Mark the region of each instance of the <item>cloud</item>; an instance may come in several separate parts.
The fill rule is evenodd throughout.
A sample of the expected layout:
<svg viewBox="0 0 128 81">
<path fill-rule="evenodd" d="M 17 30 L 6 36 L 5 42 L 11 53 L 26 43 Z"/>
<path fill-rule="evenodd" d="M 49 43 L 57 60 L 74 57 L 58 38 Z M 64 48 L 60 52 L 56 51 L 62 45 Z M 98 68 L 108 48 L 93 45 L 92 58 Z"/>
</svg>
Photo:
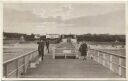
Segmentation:
<svg viewBox="0 0 128 81">
<path fill-rule="evenodd" d="M 5 31 L 20 32 L 40 33 L 44 32 L 47 33 L 51 31 L 54 33 L 67 33 L 71 32 L 76 33 L 118 33 L 124 33 L 125 27 L 125 19 L 124 10 L 125 12 L 124 4 L 108 3 L 65 3 L 54 3 L 48 4 L 50 3 L 30 4 L 14 4 L 8 3 L 10 4 L 4 4 L 4 14 L 3 12 L 4 20 L 4 29 Z M 25 30 L 21 30 L 24 26 L 25 28 Z"/>
<path fill-rule="evenodd" d="M 116 10 L 118 11 L 113 11 L 113 12 L 100 15 L 94 16 L 83 16 L 75 18 L 69 19 L 63 22 L 68 25 L 68 24 L 71 25 L 67 27 L 70 27 L 75 29 L 76 28 L 80 28 L 86 31 L 87 32 L 103 33 L 117 33 L 121 34 L 120 33 L 124 34 L 125 32 L 125 10 Z"/>
<path fill-rule="evenodd" d="M 82 16 L 70 19 L 68 19 L 63 23 L 68 24 L 73 24 L 74 28 L 75 27 L 79 26 L 77 27 L 83 27 L 87 26 L 92 27 L 100 27 L 113 26 L 117 26 L 115 25 L 120 26 L 124 26 L 125 24 L 125 11 L 123 10 L 117 10 L 119 11 L 115 11 L 110 13 L 94 16 Z"/>
<path fill-rule="evenodd" d="M 32 23 L 38 22 L 42 22 L 42 18 L 41 18 L 38 16 L 34 14 L 33 14 L 29 11 L 20 11 L 13 9 L 8 8 L 4 8 L 3 15 L 5 24 L 6 22 L 11 23 L 22 23 L 23 22 L 27 23 L 34 22 Z"/>
</svg>

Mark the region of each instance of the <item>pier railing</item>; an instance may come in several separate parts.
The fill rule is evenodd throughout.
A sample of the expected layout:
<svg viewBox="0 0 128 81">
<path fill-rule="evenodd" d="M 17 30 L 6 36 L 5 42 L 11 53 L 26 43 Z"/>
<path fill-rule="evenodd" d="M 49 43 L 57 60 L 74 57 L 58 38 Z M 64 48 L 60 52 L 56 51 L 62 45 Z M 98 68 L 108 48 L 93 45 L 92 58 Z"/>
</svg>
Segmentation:
<svg viewBox="0 0 128 81">
<path fill-rule="evenodd" d="M 38 56 L 38 53 L 37 52 L 39 51 L 35 50 L 30 52 L 17 57 L 6 61 L 3 63 L 3 77 L 6 78 L 15 78 L 22 77 L 26 72 L 29 67 L 31 62 L 35 60 Z"/>
<path fill-rule="evenodd" d="M 54 60 L 56 56 L 64 56 L 65 60 L 68 56 L 75 56 L 77 59 L 78 55 L 78 51 L 75 47 L 75 44 L 71 43 L 72 45 L 72 47 L 68 48 L 65 47 L 64 49 L 62 44 L 58 44 L 58 48 L 57 46 L 52 48 L 53 56 L 53 58 Z M 62 46 L 62 47 L 61 48 L 61 46 Z"/>
<path fill-rule="evenodd" d="M 115 73 L 124 78 L 126 77 L 126 57 L 124 56 L 118 55 L 111 53 L 106 52 L 94 49 L 89 49 L 88 54 L 89 52 L 88 56 L 89 55 L 97 62 L 101 64 L 107 68 L 108 68 Z"/>
</svg>

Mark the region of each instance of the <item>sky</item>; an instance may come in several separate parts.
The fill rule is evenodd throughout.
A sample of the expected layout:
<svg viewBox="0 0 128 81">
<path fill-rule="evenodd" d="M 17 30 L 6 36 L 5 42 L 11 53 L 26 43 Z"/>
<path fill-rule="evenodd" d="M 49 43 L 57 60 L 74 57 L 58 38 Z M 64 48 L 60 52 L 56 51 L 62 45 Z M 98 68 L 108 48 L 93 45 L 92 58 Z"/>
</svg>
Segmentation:
<svg viewBox="0 0 128 81">
<path fill-rule="evenodd" d="M 38 34 L 66 34 L 70 33 L 77 34 L 87 34 L 85 33 L 98 34 L 125 34 L 125 4 L 121 3 L 5 3 L 3 9 L 3 26 L 4 32 L 9 32 L 24 33 L 29 34 L 33 33 Z"/>
</svg>

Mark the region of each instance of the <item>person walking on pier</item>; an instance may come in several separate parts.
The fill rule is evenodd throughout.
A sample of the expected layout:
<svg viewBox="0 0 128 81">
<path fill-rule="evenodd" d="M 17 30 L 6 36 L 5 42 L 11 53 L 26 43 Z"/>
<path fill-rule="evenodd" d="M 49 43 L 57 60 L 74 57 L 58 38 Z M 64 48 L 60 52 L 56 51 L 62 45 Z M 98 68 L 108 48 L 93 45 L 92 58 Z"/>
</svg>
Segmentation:
<svg viewBox="0 0 128 81">
<path fill-rule="evenodd" d="M 85 60 L 86 60 L 87 52 L 87 45 L 85 41 L 84 40 L 79 49 L 79 50 L 81 54 L 81 56 L 85 57 L 82 59 Z"/>
<path fill-rule="evenodd" d="M 46 40 L 46 46 L 49 54 L 49 40 Z"/>
<path fill-rule="evenodd" d="M 39 59 L 43 60 L 44 52 L 44 46 L 45 44 L 43 40 L 42 39 L 39 43 L 38 41 L 38 49 L 39 55 Z"/>
</svg>

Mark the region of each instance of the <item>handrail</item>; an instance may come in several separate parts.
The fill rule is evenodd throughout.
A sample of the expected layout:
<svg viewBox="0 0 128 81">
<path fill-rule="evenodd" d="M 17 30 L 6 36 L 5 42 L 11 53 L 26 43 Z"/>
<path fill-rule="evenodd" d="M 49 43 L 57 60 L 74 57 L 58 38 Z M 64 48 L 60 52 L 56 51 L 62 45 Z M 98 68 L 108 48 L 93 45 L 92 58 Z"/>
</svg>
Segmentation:
<svg viewBox="0 0 128 81">
<path fill-rule="evenodd" d="M 112 61 L 109 61 L 110 62 L 121 67 L 126 69 L 126 67 L 119 64 Z M 106 61 L 108 61 L 107 59 L 101 58 L 104 59 Z"/>
<path fill-rule="evenodd" d="M 104 51 L 93 49 L 89 49 L 92 50 L 97 51 L 107 54 L 115 56 L 122 58 L 127 58 L 125 56 L 117 55 L 113 53 L 109 53 Z"/>
<path fill-rule="evenodd" d="M 126 68 L 127 68 L 125 64 L 122 64 L 126 62 L 126 57 L 125 56 L 117 55 L 113 53 L 105 52 L 100 50 L 94 49 L 90 49 L 89 48 L 92 59 L 93 57 L 95 61 L 99 63 L 108 68 L 115 73 L 116 73 L 122 77 L 126 77 L 125 71 L 126 73 Z M 92 50 L 92 52 L 95 52 L 93 53 L 91 53 L 91 52 L 91 50 Z M 110 57 L 105 56 L 107 55 Z M 112 57 L 115 56 L 115 58 Z M 116 62 L 115 60 L 116 58 Z"/>
<path fill-rule="evenodd" d="M 4 64 L 8 63 L 12 61 L 20 58 L 30 54 L 37 51 L 38 50 L 34 50 L 34 51 L 29 52 L 19 56 L 15 58 L 13 58 L 2 63 Z"/>
<path fill-rule="evenodd" d="M 14 73 L 16 74 L 16 77 L 19 77 L 25 73 L 26 73 L 26 69 L 27 70 L 29 66 L 28 67 L 29 63 L 31 68 L 31 61 L 35 59 L 38 54 L 37 53 L 35 57 L 35 52 L 37 52 L 37 50 L 33 50 L 35 51 L 31 51 L 22 55 L 19 56 L 12 59 L 8 60 L 3 63 L 4 70 L 3 73 L 4 73 L 3 76 L 7 78 L 12 74 Z M 12 66 L 9 68 L 13 68 L 12 67 L 15 69 L 11 71 L 12 72 L 8 71 L 9 66 L 7 65 L 9 65 L 13 62 L 15 62 L 15 64 L 12 64 Z M 26 56 L 29 56 L 29 59 L 27 60 L 28 57 Z M 21 62 L 22 61 L 23 64 L 20 64 Z M 17 65 L 14 67 L 13 67 L 13 65 Z M 22 71 L 20 70 L 23 69 Z M 22 60 L 20 60 L 21 58 Z M 33 56 L 33 54 L 34 54 L 34 55 Z M 27 57 L 27 58 L 26 59 L 26 57 Z M 22 59 L 22 58 L 23 58 L 24 59 Z M 16 72 L 17 73 L 15 73 L 15 72 Z M 20 72 L 21 72 L 21 73 L 20 74 Z"/>
</svg>

